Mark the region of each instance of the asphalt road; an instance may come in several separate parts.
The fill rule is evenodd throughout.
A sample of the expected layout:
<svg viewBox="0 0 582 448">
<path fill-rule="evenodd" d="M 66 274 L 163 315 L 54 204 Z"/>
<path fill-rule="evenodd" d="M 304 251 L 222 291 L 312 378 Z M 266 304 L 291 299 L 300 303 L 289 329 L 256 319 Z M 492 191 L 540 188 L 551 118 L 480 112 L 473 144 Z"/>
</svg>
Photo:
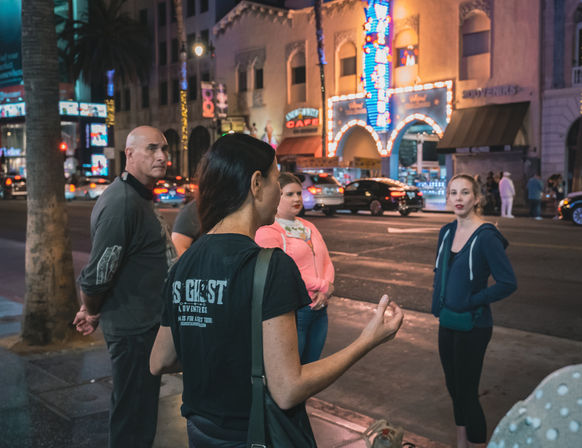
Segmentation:
<svg viewBox="0 0 582 448">
<path fill-rule="evenodd" d="M 336 269 L 336 294 L 341 297 L 374 302 L 385 292 L 405 308 L 425 312 L 430 311 L 434 261 L 438 231 L 443 224 L 453 219 L 451 214 L 420 213 L 401 218 L 397 213 L 387 213 L 381 218 L 362 213 L 358 215 L 340 214 L 330 218 L 314 213 L 307 216 L 323 234 Z M 505 219 L 485 217 L 496 224 L 510 242 L 508 253 L 518 279 L 518 290 L 509 298 L 493 305 L 494 318 L 497 325 L 506 327 L 582 341 L 582 229 L 569 223 L 551 220 L 535 221 L 527 218 Z M 0 201 L 0 238 L 25 241 L 26 204 L 24 200 Z M 90 252 L 89 226 L 90 212 L 94 202 L 73 202 L 68 205 L 73 251 Z M 178 210 L 164 207 L 162 211 L 169 223 L 173 223 Z"/>
</svg>

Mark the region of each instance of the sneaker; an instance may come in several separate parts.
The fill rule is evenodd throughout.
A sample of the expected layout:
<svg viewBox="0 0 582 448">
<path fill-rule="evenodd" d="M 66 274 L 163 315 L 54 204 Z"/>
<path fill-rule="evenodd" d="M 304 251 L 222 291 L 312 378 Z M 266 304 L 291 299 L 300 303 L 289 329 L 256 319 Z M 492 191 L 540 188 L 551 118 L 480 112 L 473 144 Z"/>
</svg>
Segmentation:
<svg viewBox="0 0 582 448">
<path fill-rule="evenodd" d="M 533 219 L 537 220 L 542 220 L 544 219 L 540 216 L 538 216 Z"/>
<path fill-rule="evenodd" d="M 515 216 L 513 215 L 509 215 L 505 217 L 509 218 L 515 218 Z"/>
</svg>

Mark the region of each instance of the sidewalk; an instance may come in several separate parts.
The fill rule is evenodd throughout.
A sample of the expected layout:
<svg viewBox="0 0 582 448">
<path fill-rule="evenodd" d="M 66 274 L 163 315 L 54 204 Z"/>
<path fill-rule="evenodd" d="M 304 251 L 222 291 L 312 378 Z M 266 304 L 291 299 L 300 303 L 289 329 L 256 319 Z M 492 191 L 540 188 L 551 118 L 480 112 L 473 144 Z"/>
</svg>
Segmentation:
<svg viewBox="0 0 582 448">
<path fill-rule="evenodd" d="M 0 332 L 0 448 L 60 447 L 99 448 L 106 446 L 109 398 L 111 390 L 110 362 L 100 333 L 93 335 L 83 347 L 38 354 L 19 355 L 7 349 L 19 331 L 24 287 L 24 243 L 0 239 L 0 297 Z M 308 402 L 308 411 L 320 448 L 350 447 L 361 448 L 367 446 L 359 436 L 373 420 L 383 418 L 403 427 L 406 431 L 405 439 L 420 448 L 442 448 L 454 445 L 454 424 L 451 407 L 438 357 L 436 335 L 438 322 L 429 314 L 406 310 L 405 322 L 396 339 L 379 347 L 362 359 L 337 381 Z M 480 391 L 490 434 L 497 423 L 515 402 L 526 397 L 545 376 L 563 366 L 582 362 L 582 342 L 500 327 L 496 327 L 487 353 Z M 323 356 L 343 348 L 360 333 L 372 312 L 373 304 L 335 297 L 329 305 L 329 332 Z M 163 375 L 156 448 L 187 446 L 184 420 L 179 413 L 182 386 L 180 375 Z M 74 253 L 76 270 L 85 263 L 86 254 Z"/>
</svg>

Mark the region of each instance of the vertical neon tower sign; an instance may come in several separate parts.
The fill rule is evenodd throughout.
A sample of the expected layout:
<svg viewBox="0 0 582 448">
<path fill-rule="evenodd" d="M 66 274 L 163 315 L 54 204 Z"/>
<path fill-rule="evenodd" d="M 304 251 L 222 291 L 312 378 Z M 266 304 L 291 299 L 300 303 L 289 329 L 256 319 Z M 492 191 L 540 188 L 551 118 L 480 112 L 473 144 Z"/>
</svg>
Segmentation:
<svg viewBox="0 0 582 448">
<path fill-rule="evenodd" d="M 364 88 L 366 92 L 366 100 L 369 124 L 378 132 L 387 132 L 391 124 L 389 91 L 391 83 L 392 67 L 392 52 L 391 37 L 392 31 L 391 0 L 367 0 L 368 6 L 365 10 L 366 21 L 364 25 L 365 39 L 363 55 L 364 63 L 363 76 Z"/>
</svg>

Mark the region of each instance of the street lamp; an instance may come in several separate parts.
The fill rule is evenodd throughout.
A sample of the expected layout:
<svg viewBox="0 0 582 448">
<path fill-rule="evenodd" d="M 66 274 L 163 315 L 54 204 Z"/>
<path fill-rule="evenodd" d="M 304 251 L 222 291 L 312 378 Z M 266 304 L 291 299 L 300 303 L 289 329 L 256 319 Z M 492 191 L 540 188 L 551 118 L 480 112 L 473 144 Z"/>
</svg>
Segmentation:
<svg viewBox="0 0 582 448">
<path fill-rule="evenodd" d="M 203 44 L 199 43 L 195 43 L 193 47 L 194 54 L 198 57 L 201 57 L 204 53 L 205 49 Z"/>
</svg>

